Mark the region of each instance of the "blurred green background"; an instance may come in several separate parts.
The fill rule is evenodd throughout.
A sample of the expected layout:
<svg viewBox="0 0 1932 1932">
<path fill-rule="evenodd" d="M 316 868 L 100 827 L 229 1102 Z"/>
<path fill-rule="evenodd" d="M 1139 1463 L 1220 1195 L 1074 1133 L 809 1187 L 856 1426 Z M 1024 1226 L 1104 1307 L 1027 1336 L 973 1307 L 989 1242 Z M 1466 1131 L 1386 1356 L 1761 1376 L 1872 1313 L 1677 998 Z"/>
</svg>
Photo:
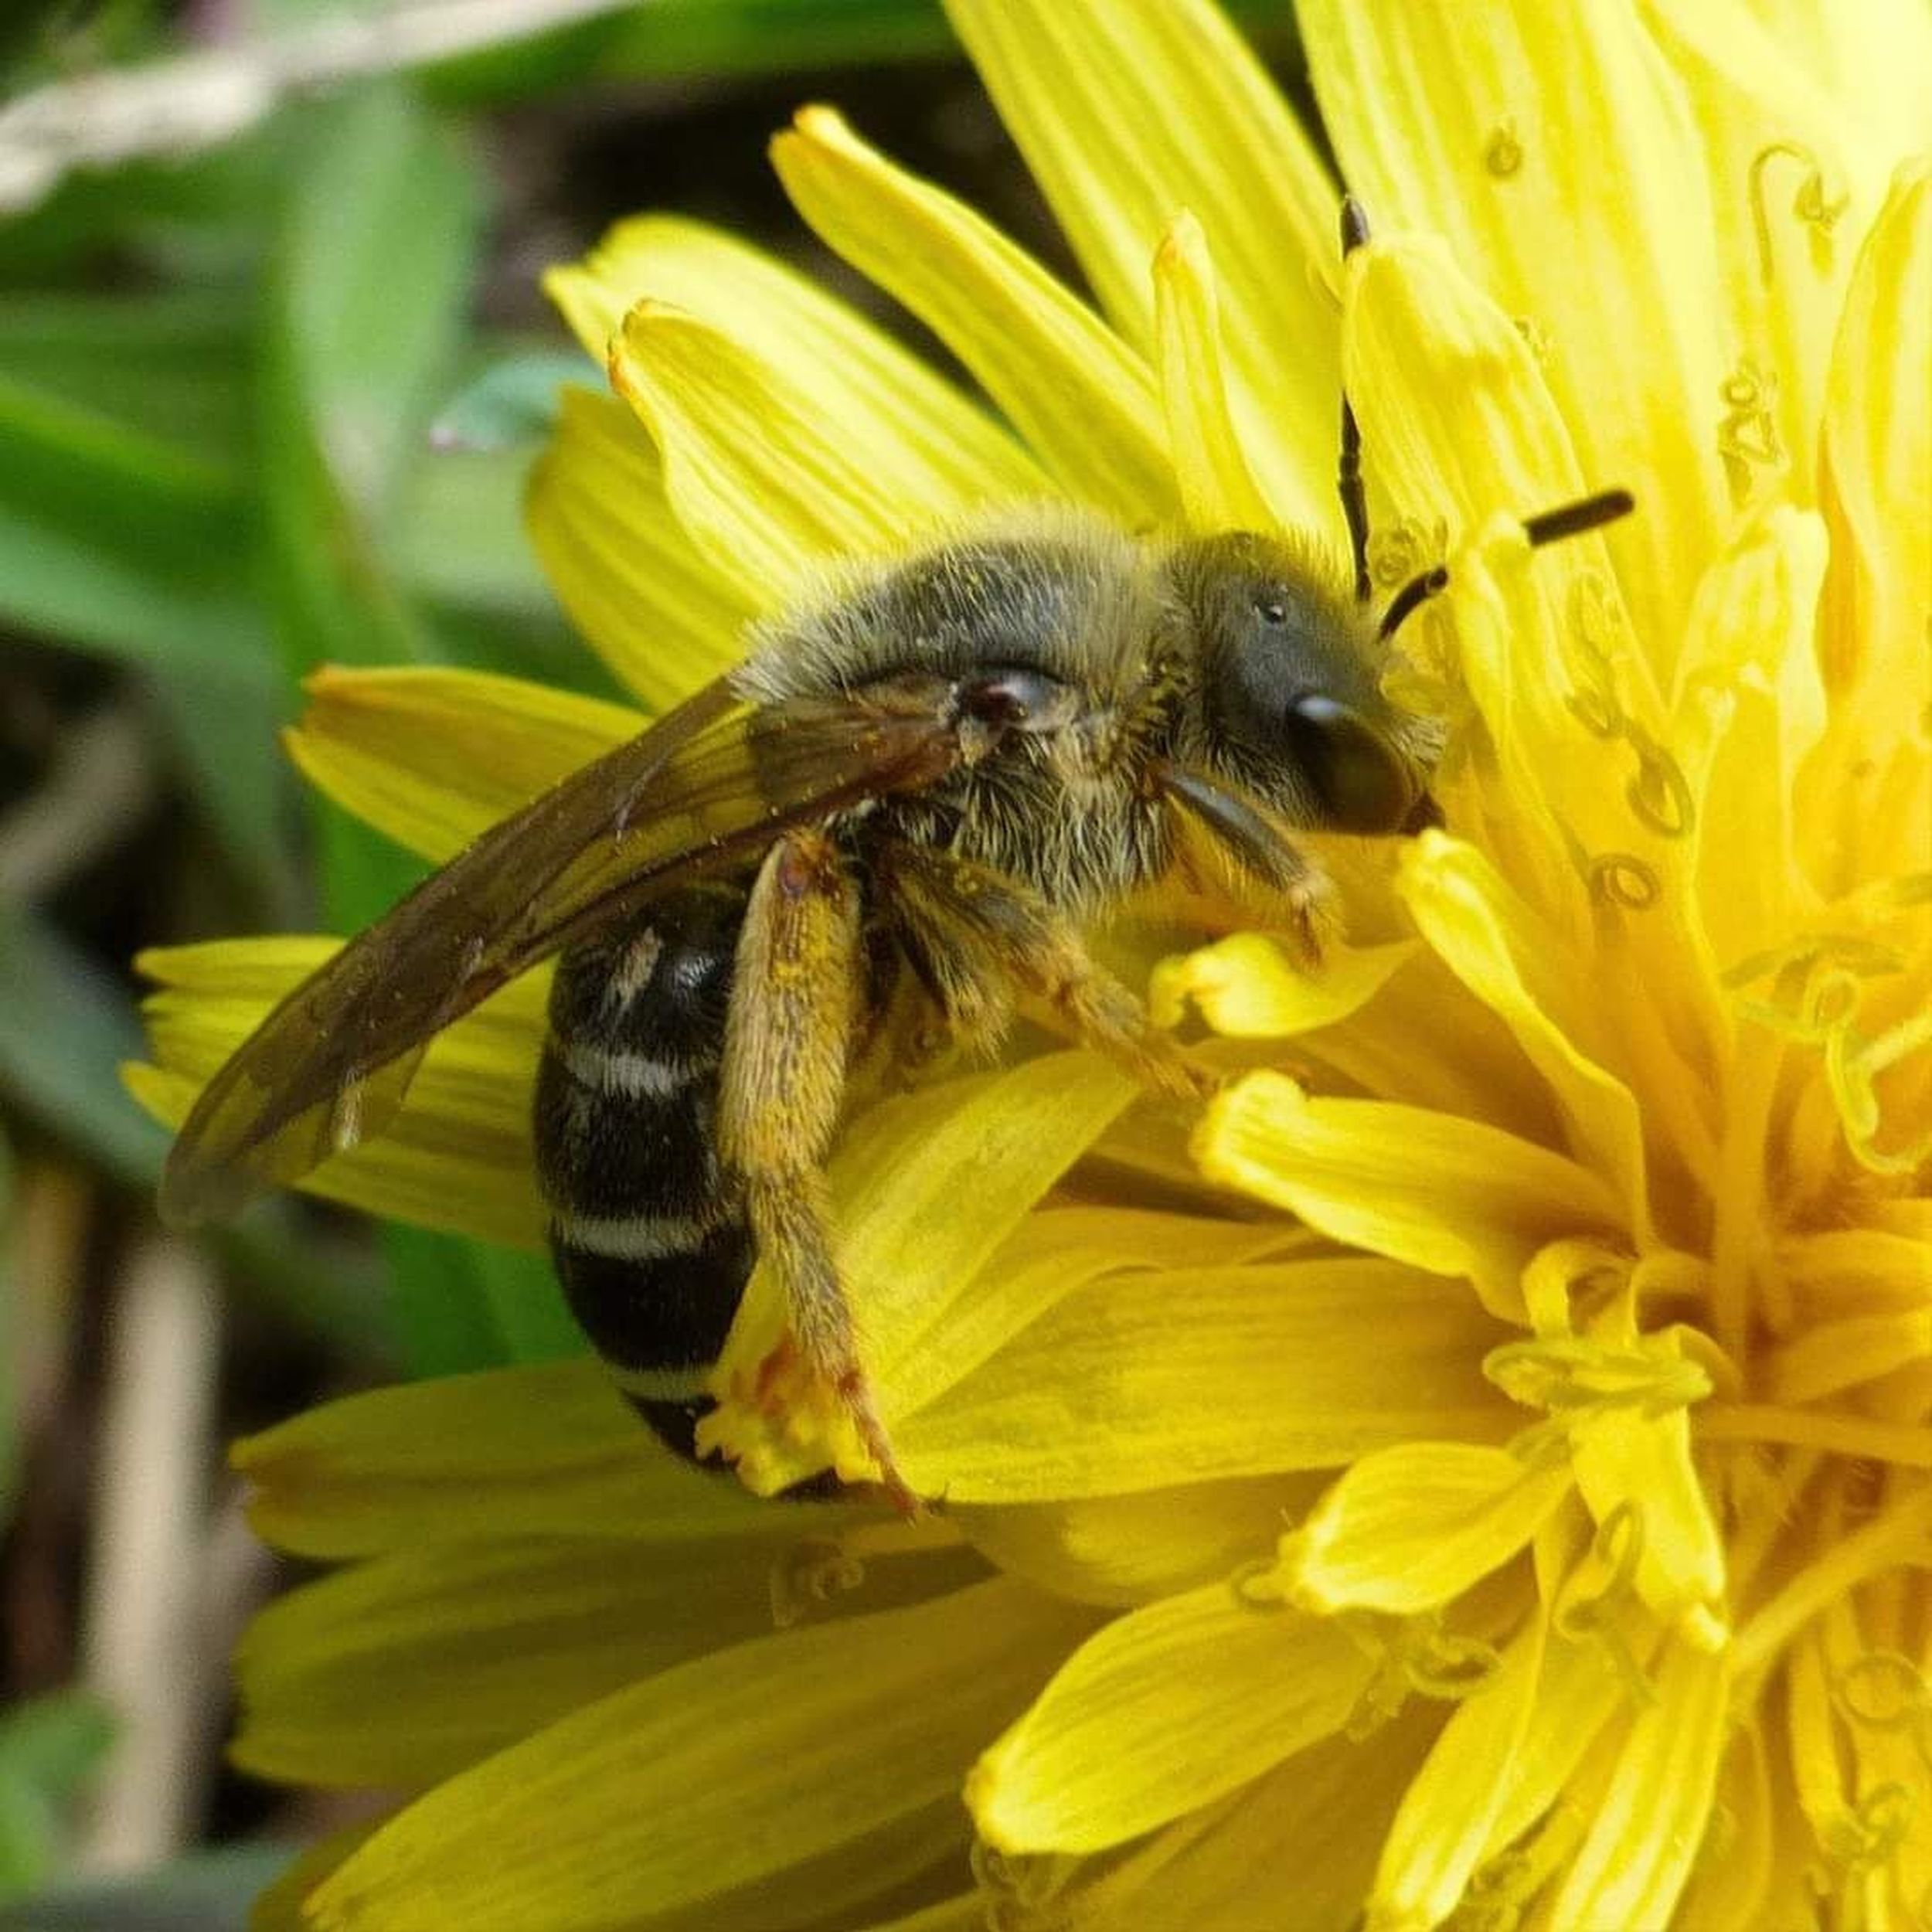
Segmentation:
<svg viewBox="0 0 1932 1932">
<path fill-rule="evenodd" d="M 122 1094 L 116 1066 L 139 1052 L 138 948 L 251 930 L 353 929 L 413 882 L 412 861 L 298 791 L 277 745 L 317 664 L 459 662 L 602 691 L 604 675 L 570 637 L 521 533 L 519 494 L 563 380 L 598 380 L 539 300 L 536 275 L 630 211 L 667 207 L 750 233 L 861 302 L 866 294 L 793 220 L 764 163 L 765 141 L 801 100 L 831 99 L 896 157 L 947 182 L 1073 277 L 1073 271 L 932 0 L 426 0 L 378 6 L 327 0 L 15 0 L 0 10 L 0 1500 L 5 1707 L 0 1713 L 0 1927 L 223 1927 L 298 1842 L 346 1815 L 224 1770 L 227 1649 L 279 1577 L 246 1532 L 221 1445 L 318 1399 L 389 1376 L 451 1372 L 576 1347 L 546 1270 L 535 1259 L 282 1201 L 196 1244 L 163 1233 L 149 1206 L 165 1138 Z M 1292 66 L 1283 6 L 1240 9 L 1278 65 Z"/>
</svg>

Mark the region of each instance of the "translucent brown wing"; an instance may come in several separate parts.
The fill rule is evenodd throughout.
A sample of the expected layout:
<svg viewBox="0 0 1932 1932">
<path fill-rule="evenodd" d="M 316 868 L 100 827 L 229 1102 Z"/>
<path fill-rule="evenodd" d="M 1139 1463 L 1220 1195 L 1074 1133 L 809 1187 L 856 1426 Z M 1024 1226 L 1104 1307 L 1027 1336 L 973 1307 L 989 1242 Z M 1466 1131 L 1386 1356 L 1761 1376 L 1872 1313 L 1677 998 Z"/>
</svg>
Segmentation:
<svg viewBox="0 0 1932 1932">
<path fill-rule="evenodd" d="M 378 1134 L 395 1114 L 428 1040 L 492 992 L 583 932 L 700 872 L 756 855 L 785 830 L 876 795 L 925 788 L 952 767 L 957 754 L 953 732 L 934 714 L 887 714 L 852 704 L 753 710 L 719 684 L 708 688 L 636 738 L 570 777 L 479 838 L 284 998 L 210 1080 L 183 1125 L 162 1177 L 162 1208 L 171 1219 L 189 1222 L 227 1213 L 259 1190 L 296 1179 L 332 1155 Z"/>
</svg>

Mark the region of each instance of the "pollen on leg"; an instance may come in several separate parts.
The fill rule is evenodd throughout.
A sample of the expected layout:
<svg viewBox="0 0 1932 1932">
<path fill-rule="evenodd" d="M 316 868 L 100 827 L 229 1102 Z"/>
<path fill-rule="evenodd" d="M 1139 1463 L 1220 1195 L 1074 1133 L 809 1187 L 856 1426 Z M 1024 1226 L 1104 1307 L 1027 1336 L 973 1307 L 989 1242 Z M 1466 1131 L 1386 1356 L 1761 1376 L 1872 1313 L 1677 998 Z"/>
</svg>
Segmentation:
<svg viewBox="0 0 1932 1932">
<path fill-rule="evenodd" d="M 762 1353 L 749 1357 L 730 1346 L 710 1389 L 719 1406 L 699 1425 L 699 1452 L 719 1454 L 753 1493 L 767 1495 L 791 1487 L 812 1468 L 830 1468 L 842 1483 L 859 1486 L 882 1481 L 882 1464 L 872 1447 L 877 1427 L 867 1404 L 856 1408 L 844 1387 L 813 1366 L 787 1331 Z"/>
<path fill-rule="evenodd" d="M 795 1341 L 788 1332 L 760 1363 L 755 1376 L 754 1392 L 757 1405 L 768 1414 L 782 1414 L 787 1406 L 787 1386 L 796 1382 L 801 1368 Z"/>
</svg>

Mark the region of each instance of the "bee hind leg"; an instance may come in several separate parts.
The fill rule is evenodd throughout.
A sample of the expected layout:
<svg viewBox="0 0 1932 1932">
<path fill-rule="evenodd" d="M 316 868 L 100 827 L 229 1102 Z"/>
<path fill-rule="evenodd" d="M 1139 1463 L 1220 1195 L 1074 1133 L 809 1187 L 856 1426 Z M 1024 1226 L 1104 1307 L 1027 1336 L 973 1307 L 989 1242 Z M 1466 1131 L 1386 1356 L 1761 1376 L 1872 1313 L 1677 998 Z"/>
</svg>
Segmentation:
<svg viewBox="0 0 1932 1932">
<path fill-rule="evenodd" d="M 782 838 L 767 855 L 748 902 L 736 961 L 719 1087 L 718 1136 L 721 1158 L 743 1182 L 747 1210 L 762 1256 L 774 1268 L 784 1290 L 793 1352 L 845 1405 L 896 1504 L 914 1510 L 918 1502 L 900 1476 L 858 1353 L 852 1318 L 835 1263 L 822 1168 L 844 1099 L 846 1066 L 863 1005 L 859 896 L 844 855 L 824 833 L 800 830 Z"/>
<path fill-rule="evenodd" d="M 1081 1042 L 1105 1056 L 1143 1084 L 1183 1099 L 1202 1099 L 1213 1091 L 1216 1077 L 1192 1060 L 1172 1036 L 1155 1025 L 1140 998 L 1092 958 L 1074 925 L 1030 886 L 994 869 L 942 850 L 900 840 L 888 848 L 881 864 L 893 915 L 920 970 L 943 1005 L 976 1023 L 984 1014 L 1005 1014 L 1015 987 L 1043 1002 Z"/>
</svg>

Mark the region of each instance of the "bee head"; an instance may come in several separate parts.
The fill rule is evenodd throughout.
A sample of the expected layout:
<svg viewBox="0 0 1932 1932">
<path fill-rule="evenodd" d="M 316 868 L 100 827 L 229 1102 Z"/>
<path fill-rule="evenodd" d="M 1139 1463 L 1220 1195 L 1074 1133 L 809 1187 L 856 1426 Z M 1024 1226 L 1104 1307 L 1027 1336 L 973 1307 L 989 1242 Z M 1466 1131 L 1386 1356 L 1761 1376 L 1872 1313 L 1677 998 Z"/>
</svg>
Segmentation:
<svg viewBox="0 0 1932 1932">
<path fill-rule="evenodd" d="M 1233 779 L 1294 825 L 1365 835 L 1396 833 L 1408 825 L 1424 797 L 1425 774 L 1410 750 L 1417 723 L 1395 710 L 1379 690 L 1377 639 L 1360 611 L 1318 562 L 1289 541 L 1254 533 L 1234 533 L 1189 541 L 1170 553 L 1166 567 L 1185 658 L 1192 668 L 1182 730 L 1190 757 Z"/>
</svg>

